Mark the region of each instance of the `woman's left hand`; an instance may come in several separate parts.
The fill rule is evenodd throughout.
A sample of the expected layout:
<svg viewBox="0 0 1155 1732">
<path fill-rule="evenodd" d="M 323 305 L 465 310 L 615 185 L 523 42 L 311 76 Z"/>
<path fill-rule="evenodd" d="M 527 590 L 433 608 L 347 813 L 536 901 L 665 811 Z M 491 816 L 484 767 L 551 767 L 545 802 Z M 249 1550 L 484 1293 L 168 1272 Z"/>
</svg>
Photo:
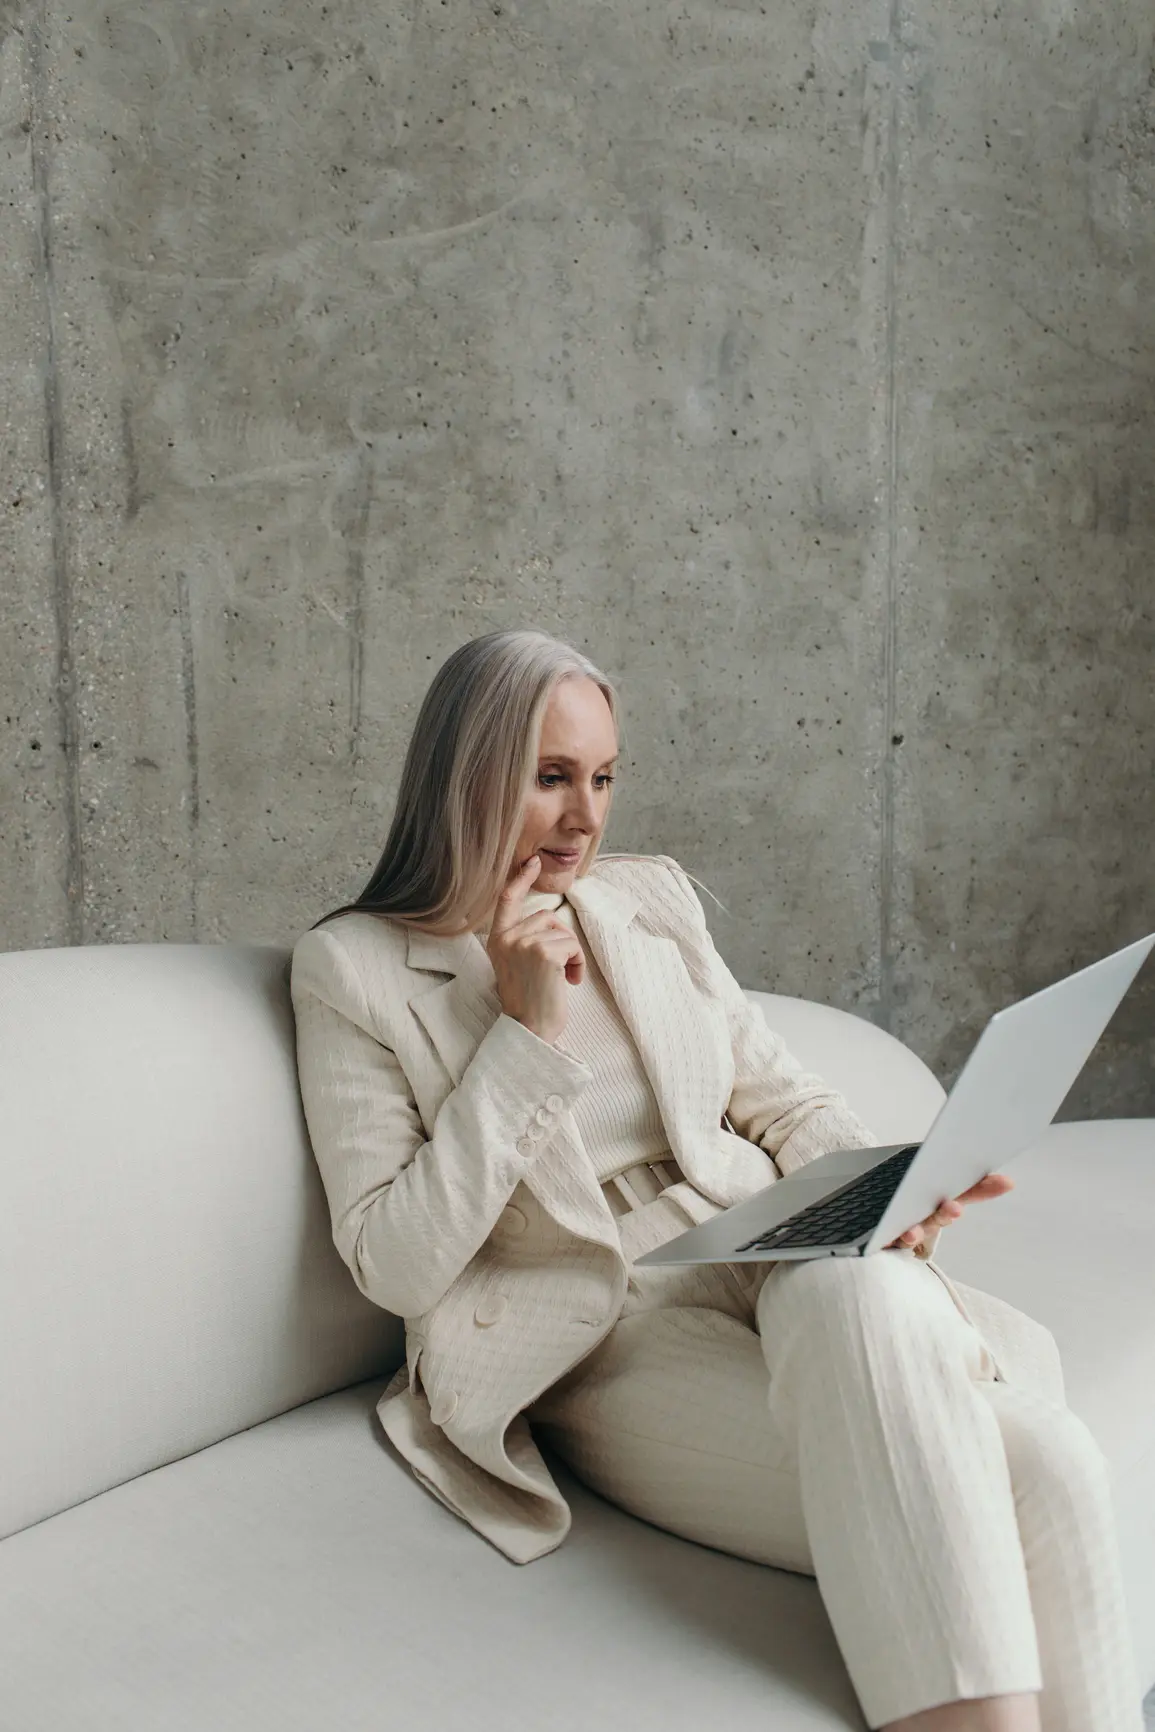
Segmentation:
<svg viewBox="0 0 1155 1732">
<path fill-rule="evenodd" d="M 905 1231 L 885 1248 L 924 1246 L 927 1248 L 919 1254 L 925 1257 L 933 1253 L 941 1228 L 961 1216 L 965 1203 L 991 1199 L 1004 1194 L 1014 1187 L 1014 1181 L 1004 1174 L 993 1173 L 985 1176 L 954 1200 L 945 1200 L 922 1222 Z"/>
</svg>

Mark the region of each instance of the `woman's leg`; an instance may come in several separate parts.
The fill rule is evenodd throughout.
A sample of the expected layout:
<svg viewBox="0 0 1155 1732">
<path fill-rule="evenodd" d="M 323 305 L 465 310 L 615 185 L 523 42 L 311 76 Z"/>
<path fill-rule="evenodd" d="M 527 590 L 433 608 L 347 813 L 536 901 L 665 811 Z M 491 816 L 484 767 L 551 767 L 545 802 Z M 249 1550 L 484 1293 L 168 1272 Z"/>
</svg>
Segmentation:
<svg viewBox="0 0 1155 1732">
<path fill-rule="evenodd" d="M 768 1417 L 766 1370 L 753 1326 L 712 1307 L 682 1305 L 625 1315 L 597 1349 L 534 1403 L 527 1415 L 534 1433 L 544 1439 L 587 1486 L 622 1509 L 680 1537 L 762 1563 L 814 1576 L 796 1469 Z"/>
<path fill-rule="evenodd" d="M 1143 1717 L 1116 1533 L 1116 1523 L 1107 1460 L 1085 1423 L 1072 1412 L 1013 1384 L 998 1382 L 981 1385 L 983 1397 L 996 1413 L 1010 1469 L 1040 1651 L 1043 1687 L 1039 1701 L 1041 1732 L 1080 1732 L 1101 1727 L 1141 1732 Z"/>
<path fill-rule="evenodd" d="M 828 1556 L 817 1572 L 797 1449 L 771 1415 L 763 1344 L 754 1330 L 719 1310 L 683 1305 L 626 1315 L 598 1349 L 535 1403 L 528 1416 L 534 1429 L 587 1485 L 614 1504 L 679 1536 L 772 1566 L 815 1575 L 829 1610 L 828 1579 L 865 1584 L 853 1599 L 857 1616 L 849 1645 L 842 1642 L 849 1620 L 831 1619 L 856 1694 L 871 1728 L 965 1693 L 954 1684 L 967 1659 L 949 1633 L 933 1638 L 946 1659 L 928 1679 L 926 1656 L 909 1641 L 911 1618 L 895 1591 L 886 1591 L 891 1552 L 909 1543 L 906 1525 L 887 1536 L 867 1487 L 862 1508 L 829 1525 Z M 1008 1666 L 989 1654 L 968 1610 L 967 1624 L 981 1664 L 968 1679 L 971 1696 L 1039 1689 L 1036 1657 L 1011 1652 Z M 923 1271 L 947 1309 L 931 1311 L 956 1347 L 966 1331 L 975 1343 L 971 1369 L 981 1369 L 982 1348 L 935 1276 Z M 988 1732 L 1037 1732 L 1032 1725 L 992 1719 Z M 990 1617 L 997 1620 L 1002 1612 L 997 1573 L 992 1571 Z M 842 1489 L 826 1488 L 835 1509 L 846 1507 Z M 977 1705 L 968 1732 L 986 1732 Z M 916 1503 L 931 1496 L 921 1485 L 912 1491 Z M 1024 1613 L 1027 1638 L 1033 1643 L 1028 1606 Z M 947 1693 L 936 1695 L 939 1676 L 947 1679 Z M 1008 1494 L 1007 1514 L 1013 1529 L 1013 1505 Z"/>
<path fill-rule="evenodd" d="M 1095 1627 L 1114 1631 L 1124 1653 L 1116 1673 L 1109 1648 L 1085 1628 L 1086 1677 L 1113 1671 L 1091 1718 L 1080 1722 L 1080 1685 L 1065 1721 L 1069 1658 L 1052 1663 L 1052 1650 L 1070 1651 L 1049 1575 L 1040 1597 L 1047 1637 L 1037 1643 L 1031 1609 L 1040 1552 L 1031 1523 L 1047 1501 L 1033 1496 L 1031 1450 L 1016 1433 L 1062 1433 L 1066 1408 L 1029 1409 L 1003 1448 L 1001 1428 L 1020 1392 L 992 1382 L 989 1355 L 934 1273 L 905 1251 L 868 1259 L 776 1265 L 744 1304 L 719 1287 L 711 1307 L 696 1283 L 662 1296 L 674 1305 L 625 1316 L 601 1346 L 531 1408 L 529 1419 L 585 1483 L 619 1506 L 674 1533 L 773 1566 L 816 1575 L 854 1686 L 872 1728 L 966 1698 L 941 1721 L 941 1732 L 1033 1732 L 1028 1710 L 1040 1699 L 1048 1705 L 1047 1732 L 1140 1732 L 1141 1718 L 1132 1665 L 1110 1598 L 1097 1589 Z M 808 1474 L 809 1510 L 800 1469 L 799 1432 L 834 1410 L 809 1452 L 812 1466 L 825 1460 L 827 1476 Z M 889 1438 L 906 1471 L 895 1472 L 883 1446 Z M 779 1405 L 766 1369 L 777 1351 Z M 747 1326 L 758 1314 L 767 1329 L 764 1341 Z M 1047 1654 L 1047 1688 L 1038 1699 L 1043 1667 L 1038 1647 Z M 885 1264 L 901 1264 L 911 1276 L 880 1272 Z M 1022 1508 L 1023 1543 L 1018 1542 L 1016 1501 Z M 1096 1520 L 1094 1499 L 1079 1520 Z M 815 1532 L 824 1563 L 815 1566 Z M 831 1372 L 844 1367 L 837 1391 Z"/>
<path fill-rule="evenodd" d="M 769 1412 L 799 1471 L 800 1494 L 821 1593 L 870 1726 L 883 1726 L 939 1704 L 1038 1691 L 1041 1732 L 1142 1732 L 1142 1713 L 1123 1598 L 1105 1462 L 1091 1435 L 1074 1414 L 1015 1385 L 994 1381 L 985 1347 L 931 1270 L 902 1251 L 872 1257 L 775 1264 L 757 1293 L 756 1316 L 770 1380 Z"/>
</svg>

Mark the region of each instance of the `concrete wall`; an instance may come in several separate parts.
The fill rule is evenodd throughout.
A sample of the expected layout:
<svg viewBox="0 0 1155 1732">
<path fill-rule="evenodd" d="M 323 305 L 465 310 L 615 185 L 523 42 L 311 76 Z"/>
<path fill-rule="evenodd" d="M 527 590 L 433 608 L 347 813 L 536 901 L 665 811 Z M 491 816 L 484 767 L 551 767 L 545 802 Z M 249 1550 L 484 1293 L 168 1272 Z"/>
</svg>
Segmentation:
<svg viewBox="0 0 1155 1732">
<path fill-rule="evenodd" d="M 950 1083 L 989 1012 L 1155 927 L 1152 885 L 1155 272 L 1155 13 L 1147 0 L 865 3 L 535 0 L 148 0 L 0 2 L 0 366 L 3 376 L 0 941 L 7 948 L 154 940 L 289 942 L 322 911 L 357 892 L 381 849 L 404 745 L 431 672 L 460 641 L 503 624 L 535 624 L 582 646 L 622 682 L 627 753 L 606 846 L 669 852 L 716 890 L 731 917 L 706 904 L 718 945 L 743 984 L 833 1001 L 893 1028 Z M 1152 965 L 1147 964 L 1063 1114 L 1155 1111 Z"/>
</svg>

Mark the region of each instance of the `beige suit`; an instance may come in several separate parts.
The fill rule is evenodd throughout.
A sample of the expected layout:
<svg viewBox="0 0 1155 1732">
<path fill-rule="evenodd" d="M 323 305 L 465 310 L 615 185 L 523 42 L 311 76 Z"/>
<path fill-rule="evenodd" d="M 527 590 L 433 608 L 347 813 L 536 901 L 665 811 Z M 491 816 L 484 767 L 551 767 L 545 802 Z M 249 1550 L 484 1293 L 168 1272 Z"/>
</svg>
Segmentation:
<svg viewBox="0 0 1155 1732">
<path fill-rule="evenodd" d="M 303 935 L 294 949 L 291 981 L 302 1095 L 312 1142 L 330 1203 L 335 1243 L 364 1295 L 405 1320 L 407 1367 L 390 1384 L 377 1408 L 385 1429 L 424 1485 L 516 1561 L 530 1561 L 557 1546 L 569 1530 L 570 1512 L 532 1439 L 524 1410 L 606 1337 L 620 1313 L 629 1280 L 618 1230 L 567 1109 L 594 1077 L 589 1068 L 502 1013 L 491 962 L 474 933 L 440 939 L 368 914 L 349 914 Z M 878 1142 L 838 1095 L 795 1063 L 717 954 L 693 885 L 669 856 L 602 859 L 566 892 L 635 1041 L 659 1103 L 672 1152 L 694 1188 L 688 1202 L 702 1220 L 832 1147 Z"/>
<path fill-rule="evenodd" d="M 748 1289 L 727 1265 L 672 1273 L 669 1285 L 629 1279 L 628 1256 L 655 1231 L 668 1237 L 667 1202 L 700 1220 L 833 1147 L 877 1142 L 839 1095 L 792 1060 L 714 949 L 694 887 L 669 857 L 604 858 L 567 893 L 652 1084 L 672 1152 L 689 1181 L 622 1222 L 611 1213 L 570 1109 L 595 1078 L 589 1066 L 502 1013 L 488 956 L 475 934 L 442 940 L 357 913 L 301 937 L 291 976 L 303 1101 L 340 1251 L 365 1295 L 406 1320 L 407 1361 L 377 1405 L 383 1426 L 424 1486 L 515 1560 L 526 1563 L 559 1545 L 571 1515 L 535 1443 L 528 1416 L 582 1478 L 626 1509 L 704 1543 L 816 1575 L 870 1727 L 950 1699 L 1040 1689 L 1045 1732 L 1139 1732 L 1138 1687 L 1127 1666 L 1127 1623 L 1106 1462 L 1086 1427 L 1066 1407 L 1055 1339 L 1033 1319 L 900 1250 L 872 1258 L 764 1265 Z"/>
</svg>

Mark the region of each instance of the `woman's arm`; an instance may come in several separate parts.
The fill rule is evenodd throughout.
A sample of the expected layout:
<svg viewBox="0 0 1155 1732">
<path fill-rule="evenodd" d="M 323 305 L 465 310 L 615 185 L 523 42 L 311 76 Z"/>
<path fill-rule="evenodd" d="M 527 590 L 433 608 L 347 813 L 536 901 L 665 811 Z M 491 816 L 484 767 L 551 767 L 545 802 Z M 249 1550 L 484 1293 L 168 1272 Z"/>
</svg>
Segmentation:
<svg viewBox="0 0 1155 1732">
<path fill-rule="evenodd" d="M 757 1006 L 750 1001 L 714 946 L 696 890 L 682 868 L 671 857 L 659 856 L 678 888 L 695 927 L 697 938 L 708 958 L 715 989 L 726 1007 L 735 1065 L 735 1077 L 727 1114 L 738 1133 L 770 1153 L 783 1177 L 822 1154 L 842 1147 L 878 1147 L 880 1141 L 854 1114 L 843 1096 L 816 1075 L 806 1071 L 769 1027 Z"/>
<path fill-rule="evenodd" d="M 300 1087 L 310 1138 L 329 1202 L 335 1244 L 364 1296 L 402 1318 L 421 1315 L 439 1300 L 487 1239 L 516 1186 L 532 1167 L 536 1154 L 521 1154 L 515 1146 L 536 1123 L 535 1114 L 555 1094 L 569 1107 L 594 1075 L 587 1065 L 555 1048 L 503 1012 L 485 1034 L 459 1083 L 446 1098 L 427 1137 L 410 1085 L 393 1050 L 376 1037 L 363 988 L 344 948 L 333 934 L 315 930 L 303 935 L 294 949 L 291 976 Z"/>
</svg>

